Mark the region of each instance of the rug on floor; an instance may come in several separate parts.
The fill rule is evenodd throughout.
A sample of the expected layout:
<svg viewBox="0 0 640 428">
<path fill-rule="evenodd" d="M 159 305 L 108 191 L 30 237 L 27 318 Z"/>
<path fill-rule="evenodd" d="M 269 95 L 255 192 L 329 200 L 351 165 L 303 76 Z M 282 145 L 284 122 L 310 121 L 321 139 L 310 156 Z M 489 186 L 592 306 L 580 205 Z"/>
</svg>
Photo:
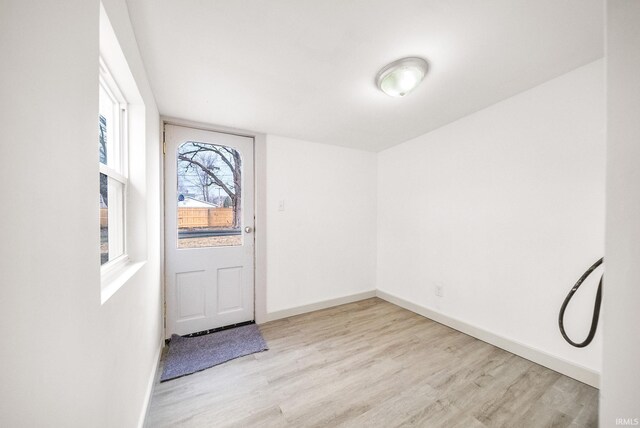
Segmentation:
<svg viewBox="0 0 640 428">
<path fill-rule="evenodd" d="M 178 335 L 172 335 L 160 380 L 162 382 L 180 377 L 203 370 L 236 358 L 267 350 L 267 345 L 256 324 L 251 324 L 196 337 L 182 337 Z"/>
</svg>

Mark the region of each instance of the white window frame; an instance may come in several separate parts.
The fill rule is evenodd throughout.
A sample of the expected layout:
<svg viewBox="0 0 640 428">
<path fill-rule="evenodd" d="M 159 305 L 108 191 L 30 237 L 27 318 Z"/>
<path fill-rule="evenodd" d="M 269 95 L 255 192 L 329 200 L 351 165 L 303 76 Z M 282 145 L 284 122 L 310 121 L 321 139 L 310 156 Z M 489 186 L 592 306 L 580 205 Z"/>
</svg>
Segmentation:
<svg viewBox="0 0 640 428">
<path fill-rule="evenodd" d="M 121 221 L 119 214 L 107 208 L 109 229 L 109 244 L 110 250 L 112 245 L 112 236 L 123 241 L 116 245 L 122 248 L 122 254 L 101 265 L 101 274 L 103 283 L 123 268 L 129 261 L 127 249 L 127 209 L 128 177 L 128 104 L 117 84 L 101 56 L 99 62 L 99 85 L 111 98 L 114 105 L 113 117 L 115 121 L 114 127 L 117 141 L 107 147 L 112 148 L 112 152 L 107 152 L 107 159 L 114 159 L 111 167 L 99 161 L 99 172 L 107 176 L 107 179 L 112 179 L 122 184 L 123 191 L 121 196 L 123 209 Z"/>
</svg>

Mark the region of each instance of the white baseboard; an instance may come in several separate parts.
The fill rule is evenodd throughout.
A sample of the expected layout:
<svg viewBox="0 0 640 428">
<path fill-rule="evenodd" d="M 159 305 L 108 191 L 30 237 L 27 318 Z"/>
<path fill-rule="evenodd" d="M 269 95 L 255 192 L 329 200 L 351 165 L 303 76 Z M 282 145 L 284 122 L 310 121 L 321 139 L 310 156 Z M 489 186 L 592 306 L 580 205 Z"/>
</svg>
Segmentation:
<svg viewBox="0 0 640 428">
<path fill-rule="evenodd" d="M 146 395 L 143 404 L 139 418 L 138 425 L 139 428 L 143 428 L 145 423 L 146 418 L 148 414 L 149 406 L 157 373 L 164 344 L 164 340 L 161 340 L 160 344 L 157 350 L 156 349 L 155 363 L 150 374 L 150 378 L 147 387 Z"/>
<path fill-rule="evenodd" d="M 267 322 L 302 314 L 341 305 L 367 299 L 369 298 L 376 297 L 376 290 L 372 290 L 370 291 L 364 292 L 336 298 L 301 306 L 296 307 L 273 312 L 267 313 L 264 322 Z"/>
<path fill-rule="evenodd" d="M 377 297 L 420 315 L 452 328 L 517 355 L 594 387 L 599 388 L 600 374 L 593 370 L 516 341 L 477 327 L 462 321 L 408 301 L 384 291 L 376 290 Z"/>
</svg>

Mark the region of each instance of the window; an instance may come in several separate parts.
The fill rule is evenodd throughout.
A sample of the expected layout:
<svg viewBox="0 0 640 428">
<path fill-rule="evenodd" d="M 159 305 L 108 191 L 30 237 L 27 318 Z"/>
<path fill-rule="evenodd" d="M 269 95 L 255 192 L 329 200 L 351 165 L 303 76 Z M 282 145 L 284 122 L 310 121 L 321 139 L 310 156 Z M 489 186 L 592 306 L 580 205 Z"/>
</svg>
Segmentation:
<svg viewBox="0 0 640 428">
<path fill-rule="evenodd" d="M 102 305 L 121 288 L 130 282 L 133 277 L 146 263 L 148 246 L 147 228 L 149 217 L 146 208 L 147 182 L 149 178 L 147 152 L 153 157 L 149 161 L 156 165 L 159 152 L 147 151 L 147 145 L 159 140 L 157 133 L 158 127 L 154 127 L 148 136 L 146 126 L 148 120 L 157 120 L 155 109 L 148 118 L 144 99 L 102 3 L 100 3 L 99 36 L 99 58 L 95 70 L 98 77 L 98 113 L 97 117 L 98 143 L 97 157 L 99 169 L 96 185 L 99 189 L 99 202 L 100 257 L 100 287 L 100 298 Z"/>
<path fill-rule="evenodd" d="M 243 244 L 241 225 L 242 189 L 242 160 L 239 152 L 230 147 L 195 141 L 189 141 L 178 147 L 177 159 L 177 169 L 178 249 L 229 246 L 239 246 Z"/>
<path fill-rule="evenodd" d="M 99 160 L 100 248 L 101 265 L 105 267 L 110 266 L 126 261 L 125 214 L 126 209 L 125 205 L 127 188 L 127 125 L 126 102 L 114 80 L 101 58 L 100 63 L 99 86 L 99 115 L 98 119 L 99 137 Z"/>
</svg>

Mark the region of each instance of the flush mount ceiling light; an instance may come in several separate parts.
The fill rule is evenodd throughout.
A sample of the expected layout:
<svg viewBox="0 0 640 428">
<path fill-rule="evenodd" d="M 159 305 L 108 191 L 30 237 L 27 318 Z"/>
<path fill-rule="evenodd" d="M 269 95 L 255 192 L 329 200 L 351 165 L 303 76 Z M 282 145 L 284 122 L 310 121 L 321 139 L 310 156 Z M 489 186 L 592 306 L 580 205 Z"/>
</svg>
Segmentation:
<svg viewBox="0 0 640 428">
<path fill-rule="evenodd" d="M 393 97 L 401 97 L 406 95 L 416 88 L 423 79 L 427 72 L 429 67 L 427 61 L 418 57 L 407 57 L 395 61 L 389 64 L 380 70 L 376 77 L 376 84 L 380 90 Z"/>
</svg>

